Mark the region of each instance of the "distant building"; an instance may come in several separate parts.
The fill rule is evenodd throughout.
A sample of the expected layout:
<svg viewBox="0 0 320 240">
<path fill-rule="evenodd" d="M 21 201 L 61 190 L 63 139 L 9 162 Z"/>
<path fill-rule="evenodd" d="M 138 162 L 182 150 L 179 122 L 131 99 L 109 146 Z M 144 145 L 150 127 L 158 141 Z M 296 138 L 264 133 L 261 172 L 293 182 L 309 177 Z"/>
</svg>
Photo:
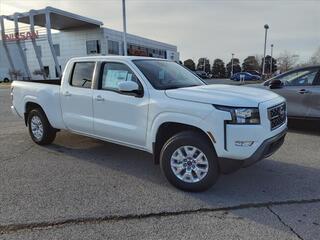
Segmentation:
<svg viewBox="0 0 320 240">
<path fill-rule="evenodd" d="M 40 70 L 40 63 L 48 78 L 59 78 L 59 72 L 58 65 L 62 72 L 68 60 L 73 57 L 96 55 L 124 55 L 123 51 L 122 32 L 103 27 L 101 22 L 60 10 L 49 7 L 45 9 L 37 10 L 10 16 L 3 16 L 4 19 L 14 21 L 16 16 L 18 22 L 30 24 L 30 15 L 34 15 L 34 27 L 38 26 L 37 31 L 32 31 L 23 27 L 24 32 L 20 30 L 18 36 L 13 29 L 8 32 L 4 31 L 3 39 L 10 50 L 11 58 L 14 59 L 14 68 L 22 71 L 25 78 L 28 78 L 28 71 L 33 79 L 42 77 L 33 74 L 35 70 Z M 132 55 L 156 57 L 175 61 L 179 61 L 179 53 L 176 46 L 130 34 L 127 34 L 127 54 Z M 2 44 L 1 43 L 0 48 L 1 57 L 0 62 L 0 72 L 8 72 L 10 67 Z M 50 33 L 52 41 L 50 43 L 47 30 L 43 27 L 46 27 L 45 14 L 49 13 L 51 25 Z M 17 40 L 19 40 L 29 69 L 25 70 L 23 58 L 18 50 Z M 60 30 L 51 34 L 51 29 Z M 56 56 L 57 62 L 54 61 Z M 36 53 L 40 59 L 36 57 Z"/>
</svg>

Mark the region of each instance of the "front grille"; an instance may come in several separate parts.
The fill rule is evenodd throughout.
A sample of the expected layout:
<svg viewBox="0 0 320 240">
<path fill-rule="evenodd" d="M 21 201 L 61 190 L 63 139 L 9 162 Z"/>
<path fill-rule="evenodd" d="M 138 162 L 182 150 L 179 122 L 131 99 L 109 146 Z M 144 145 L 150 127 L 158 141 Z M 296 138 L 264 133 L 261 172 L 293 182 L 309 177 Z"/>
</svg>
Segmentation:
<svg viewBox="0 0 320 240">
<path fill-rule="evenodd" d="M 268 108 L 268 118 L 269 116 L 271 130 L 273 130 L 281 126 L 286 120 L 286 104 L 285 102 L 278 105 Z"/>
</svg>

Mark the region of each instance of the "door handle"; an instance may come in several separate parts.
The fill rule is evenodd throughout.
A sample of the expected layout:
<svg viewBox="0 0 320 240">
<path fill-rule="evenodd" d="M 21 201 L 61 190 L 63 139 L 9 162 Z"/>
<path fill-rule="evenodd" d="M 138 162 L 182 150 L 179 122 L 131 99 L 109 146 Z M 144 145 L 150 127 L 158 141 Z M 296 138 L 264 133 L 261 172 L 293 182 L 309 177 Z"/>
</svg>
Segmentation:
<svg viewBox="0 0 320 240">
<path fill-rule="evenodd" d="M 303 94 L 310 93 L 310 91 L 306 89 L 302 89 L 298 91 L 298 93 Z"/>
<path fill-rule="evenodd" d="M 66 93 L 65 91 L 63 95 L 66 96 L 71 96 L 71 93 L 68 91 L 66 91 Z"/>
<path fill-rule="evenodd" d="M 100 95 L 99 94 L 96 98 L 96 101 L 104 101 L 104 98 Z"/>
</svg>

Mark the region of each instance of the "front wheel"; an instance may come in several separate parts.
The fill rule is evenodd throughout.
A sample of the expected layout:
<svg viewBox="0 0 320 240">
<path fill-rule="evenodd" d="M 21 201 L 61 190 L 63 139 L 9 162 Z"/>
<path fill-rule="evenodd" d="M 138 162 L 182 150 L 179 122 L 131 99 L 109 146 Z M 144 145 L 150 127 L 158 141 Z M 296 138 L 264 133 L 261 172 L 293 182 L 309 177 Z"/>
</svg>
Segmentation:
<svg viewBox="0 0 320 240">
<path fill-rule="evenodd" d="M 177 134 L 170 138 L 163 147 L 160 154 L 160 162 L 162 171 L 170 183 L 180 189 L 187 191 L 191 191 L 195 192 L 204 191 L 210 188 L 217 180 L 219 176 L 219 172 L 218 159 L 211 143 L 199 133 L 190 131 L 186 131 Z"/>
<path fill-rule="evenodd" d="M 29 132 L 31 137 L 34 142 L 40 145 L 45 145 L 49 144 L 53 142 L 56 136 L 56 132 L 55 130 L 50 124 L 44 112 L 40 109 L 33 109 L 28 115 L 28 122 Z"/>
</svg>

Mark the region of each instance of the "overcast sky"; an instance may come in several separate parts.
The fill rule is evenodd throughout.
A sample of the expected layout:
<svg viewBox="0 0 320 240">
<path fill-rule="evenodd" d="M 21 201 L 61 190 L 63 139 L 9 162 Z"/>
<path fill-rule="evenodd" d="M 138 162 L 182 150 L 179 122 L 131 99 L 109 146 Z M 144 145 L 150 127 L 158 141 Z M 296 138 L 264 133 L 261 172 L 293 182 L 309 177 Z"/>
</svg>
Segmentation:
<svg viewBox="0 0 320 240">
<path fill-rule="evenodd" d="M 127 0 L 127 31 L 130 33 L 177 45 L 181 60 L 189 58 L 196 60 L 200 57 L 208 57 L 211 61 L 216 58 L 221 58 L 226 61 L 231 58 L 231 53 L 235 53 L 235 57 L 239 57 L 241 61 L 248 55 L 263 55 L 264 33 L 263 24 L 268 23 L 270 27 L 268 34 L 268 52 L 270 52 L 270 44 L 274 43 L 274 56 L 286 50 L 299 55 L 302 62 L 307 60 L 320 45 L 320 0 L 294 0 L 288 1 L 282 0 L 256 1 L 236 1 L 226 0 L 222 1 L 208 0 Z M 11 14 L 15 12 L 22 12 L 51 6 L 99 20 L 103 22 L 105 27 L 122 30 L 121 0 L 56 0 L 52 1 L 40 0 L 21 0 L 17 1 L 7 0 L 0 0 L 0 14 Z"/>
</svg>

